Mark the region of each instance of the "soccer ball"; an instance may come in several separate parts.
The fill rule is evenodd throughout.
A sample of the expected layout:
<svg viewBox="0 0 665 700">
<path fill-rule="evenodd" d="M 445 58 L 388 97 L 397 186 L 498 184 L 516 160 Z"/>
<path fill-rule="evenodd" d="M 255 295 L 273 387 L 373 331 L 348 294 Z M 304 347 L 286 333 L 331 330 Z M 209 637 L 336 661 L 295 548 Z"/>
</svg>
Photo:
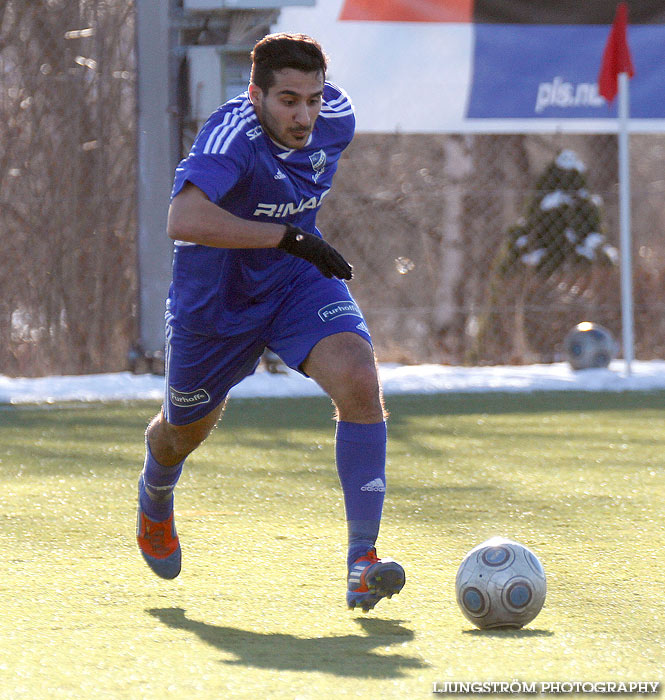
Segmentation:
<svg viewBox="0 0 665 700">
<path fill-rule="evenodd" d="M 502 628 L 520 628 L 534 619 L 542 608 L 546 595 L 546 579 L 544 570 L 536 555 L 523 545 L 502 537 L 495 537 L 477 546 L 468 553 L 459 567 L 456 578 L 456 593 L 458 605 L 467 619 L 480 629 Z"/>
<path fill-rule="evenodd" d="M 596 323 L 584 322 L 579 324 L 569 332 L 564 341 L 566 356 L 571 367 L 575 370 L 598 368 L 606 368 L 617 353 L 617 344 L 609 331 Z"/>
</svg>

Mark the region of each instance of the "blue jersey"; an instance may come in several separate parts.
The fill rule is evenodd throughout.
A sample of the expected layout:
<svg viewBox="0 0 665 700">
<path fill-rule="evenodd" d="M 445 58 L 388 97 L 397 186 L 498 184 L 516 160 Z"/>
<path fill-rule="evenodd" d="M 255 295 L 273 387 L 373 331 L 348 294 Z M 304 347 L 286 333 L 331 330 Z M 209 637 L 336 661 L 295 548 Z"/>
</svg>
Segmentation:
<svg viewBox="0 0 665 700">
<path fill-rule="evenodd" d="M 316 215 L 331 186 L 340 156 L 353 137 L 355 118 L 351 101 L 340 88 L 326 82 L 324 86 L 322 107 L 306 146 L 301 149 L 287 149 L 274 143 L 263 131 L 247 93 L 227 102 L 212 114 L 199 133 L 189 154 L 176 168 L 172 197 L 178 194 L 186 182 L 190 182 L 202 190 L 212 202 L 243 219 L 280 223 L 291 223 L 317 235 Z M 216 248 L 176 241 L 173 268 L 173 279 L 168 302 L 170 314 L 182 326 L 198 332 L 220 332 L 242 324 L 244 314 L 266 313 L 271 304 L 278 304 L 282 293 L 311 264 L 275 248 L 243 249 Z"/>
</svg>

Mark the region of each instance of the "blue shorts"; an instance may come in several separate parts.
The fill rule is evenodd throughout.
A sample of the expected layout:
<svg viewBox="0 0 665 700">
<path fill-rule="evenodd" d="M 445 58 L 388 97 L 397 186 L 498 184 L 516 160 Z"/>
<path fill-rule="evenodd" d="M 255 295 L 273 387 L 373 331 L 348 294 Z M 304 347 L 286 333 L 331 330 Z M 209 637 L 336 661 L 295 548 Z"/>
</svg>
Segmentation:
<svg viewBox="0 0 665 700">
<path fill-rule="evenodd" d="M 278 355 L 288 366 L 306 376 L 301 366 L 314 346 L 324 337 L 341 332 L 355 332 L 371 343 L 371 337 L 360 310 L 343 281 L 324 277 L 312 266 L 312 272 L 302 276 L 277 298 L 258 304 L 256 308 L 242 314 L 242 324 L 229 323 L 230 333 L 206 335 L 183 328 L 167 310 L 166 317 L 166 378 L 164 409 L 166 420 L 172 425 L 186 425 L 204 417 L 223 401 L 231 388 L 256 370 L 264 349 L 268 348 Z"/>
</svg>

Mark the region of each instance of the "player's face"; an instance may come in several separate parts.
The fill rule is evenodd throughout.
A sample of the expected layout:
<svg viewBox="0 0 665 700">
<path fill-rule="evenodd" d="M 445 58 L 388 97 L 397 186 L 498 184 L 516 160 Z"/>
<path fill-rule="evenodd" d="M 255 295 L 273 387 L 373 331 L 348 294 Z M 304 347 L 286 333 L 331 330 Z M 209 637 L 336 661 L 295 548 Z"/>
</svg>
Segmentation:
<svg viewBox="0 0 665 700">
<path fill-rule="evenodd" d="M 254 85 L 250 85 L 250 96 L 262 127 L 271 138 L 287 148 L 300 149 L 306 145 L 320 111 L 322 103 L 323 79 L 321 72 L 303 72 L 295 69 L 287 68 L 274 72 L 275 82 L 266 93 Z"/>
</svg>

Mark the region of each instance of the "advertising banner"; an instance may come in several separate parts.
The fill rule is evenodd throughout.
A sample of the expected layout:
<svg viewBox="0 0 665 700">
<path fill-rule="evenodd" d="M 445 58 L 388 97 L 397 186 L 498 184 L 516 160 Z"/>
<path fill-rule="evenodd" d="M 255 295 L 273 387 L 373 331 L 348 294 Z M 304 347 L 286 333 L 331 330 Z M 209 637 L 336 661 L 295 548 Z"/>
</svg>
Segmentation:
<svg viewBox="0 0 665 700">
<path fill-rule="evenodd" d="M 611 132 L 616 130 L 617 102 L 608 103 L 599 93 L 597 81 L 603 50 L 616 9 L 614 0 L 383 0 L 318 0 L 315 7 L 284 9 L 276 30 L 302 31 L 318 38 L 332 57 L 329 76 L 347 90 L 356 104 L 359 131 L 446 132 Z M 665 0 L 629 0 L 628 38 L 636 72 L 631 84 L 631 131 L 663 132 L 665 123 Z"/>
<path fill-rule="evenodd" d="M 616 102 L 609 104 L 599 95 L 597 81 L 602 53 L 617 6 L 610 0 L 586 0 L 582 2 L 550 2 L 546 0 L 474 0 L 474 45 L 472 85 L 466 117 L 471 118 L 537 118 L 616 118 Z M 665 3 L 648 0 L 635 0 L 629 3 L 630 19 L 628 37 L 637 78 L 631 86 L 631 116 L 636 119 L 665 119 L 665 55 Z"/>
</svg>

